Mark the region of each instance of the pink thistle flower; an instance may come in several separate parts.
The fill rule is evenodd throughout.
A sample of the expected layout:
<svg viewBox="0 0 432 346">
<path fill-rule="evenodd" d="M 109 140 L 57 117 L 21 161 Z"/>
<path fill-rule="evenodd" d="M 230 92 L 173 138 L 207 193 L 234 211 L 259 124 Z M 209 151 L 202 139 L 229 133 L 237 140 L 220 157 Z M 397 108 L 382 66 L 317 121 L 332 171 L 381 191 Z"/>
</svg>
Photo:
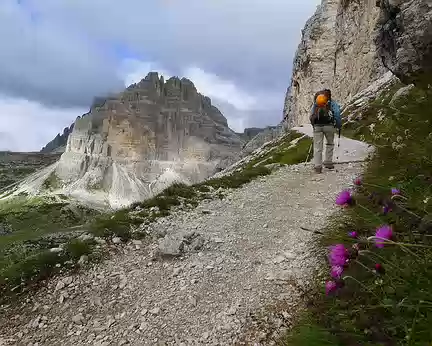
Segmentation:
<svg viewBox="0 0 432 346">
<path fill-rule="evenodd" d="M 340 192 L 336 199 L 336 204 L 342 206 L 348 204 L 352 201 L 352 197 L 350 192 L 349 190 L 345 190 L 341 192 Z"/>
<path fill-rule="evenodd" d="M 337 244 L 330 247 L 329 260 L 329 261 L 332 266 L 344 266 L 347 262 L 349 257 L 349 253 L 348 251 L 343 244 Z"/>
<path fill-rule="evenodd" d="M 393 236 L 393 232 L 391 226 L 387 225 L 385 225 L 378 228 L 377 228 L 375 236 L 378 239 L 375 239 L 375 241 L 376 247 L 381 248 L 383 248 L 385 244 L 385 240 L 390 240 Z"/>
<path fill-rule="evenodd" d="M 400 195 L 401 193 L 400 189 L 394 188 L 391 189 L 391 193 L 394 197 L 394 195 Z"/>
<path fill-rule="evenodd" d="M 384 205 L 382 208 L 383 214 L 386 215 L 391 211 L 392 211 L 392 208 L 388 205 Z"/>
<path fill-rule="evenodd" d="M 358 233 L 355 231 L 350 232 L 348 233 L 349 237 L 354 238 L 356 238 L 354 239 L 358 238 Z"/>
<path fill-rule="evenodd" d="M 344 268 L 341 266 L 333 266 L 331 269 L 331 277 L 335 279 L 339 279 L 341 276 L 343 272 Z"/>
<path fill-rule="evenodd" d="M 329 295 L 335 292 L 337 289 L 338 288 L 336 282 L 332 281 L 329 281 L 325 283 L 326 294 Z"/>
<path fill-rule="evenodd" d="M 376 263 L 374 267 L 374 268 L 376 272 L 376 273 L 380 274 L 384 274 L 385 273 L 385 269 L 384 268 L 380 263 Z"/>
<path fill-rule="evenodd" d="M 360 186 L 362 185 L 362 179 L 360 177 L 356 177 L 358 178 L 355 178 L 353 182 L 355 184 L 353 185 Z"/>
</svg>

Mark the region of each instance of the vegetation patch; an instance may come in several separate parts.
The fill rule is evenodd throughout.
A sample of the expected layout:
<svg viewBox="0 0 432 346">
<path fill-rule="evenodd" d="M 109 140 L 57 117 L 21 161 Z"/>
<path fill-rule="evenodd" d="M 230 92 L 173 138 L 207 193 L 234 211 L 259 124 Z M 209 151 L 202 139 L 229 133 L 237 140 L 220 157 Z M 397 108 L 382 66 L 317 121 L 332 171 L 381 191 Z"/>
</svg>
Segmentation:
<svg viewBox="0 0 432 346">
<path fill-rule="evenodd" d="M 286 134 L 278 141 L 274 143 L 271 147 L 266 147 L 266 149 L 270 149 L 249 162 L 244 168 L 246 170 L 254 168 L 258 166 L 264 166 L 277 163 L 288 165 L 292 165 L 309 161 L 311 158 L 310 152 L 312 144 L 312 139 L 295 131 L 291 131 Z M 298 142 L 293 143 L 294 139 Z"/>
<path fill-rule="evenodd" d="M 60 203 L 48 198 L 29 198 L 25 196 L 17 196 L 17 197 L 0 202 L 0 293 L 5 299 L 14 294 L 23 290 L 25 286 L 33 284 L 52 274 L 69 266 L 83 250 L 78 251 L 77 247 L 85 248 L 79 243 L 71 243 L 70 247 L 66 246 L 67 250 L 60 253 L 53 253 L 48 250 L 70 242 L 72 227 L 82 225 L 95 217 L 98 213 L 93 210 L 77 205 L 70 204 L 65 202 Z"/>
<path fill-rule="evenodd" d="M 370 162 L 363 176 L 356 179 L 351 190 L 342 193 L 336 203 L 347 206 L 330 224 L 321 241 L 328 262 L 317 279 L 317 288 L 310 296 L 308 312 L 300 323 L 282 342 L 287 345 L 306 345 L 305 340 L 312 340 L 309 345 L 430 345 L 432 338 L 432 193 L 432 132 L 430 124 L 431 94 L 416 88 L 391 105 L 390 101 L 395 92 L 402 85 L 398 85 L 374 101 L 358 122 L 349 123 L 343 134 L 370 142 L 376 146 L 377 152 Z"/>
<path fill-rule="evenodd" d="M 53 275 L 57 273 L 68 271 L 78 266 L 80 261 L 86 256 L 86 261 L 95 261 L 100 259 L 99 254 L 94 252 L 93 248 L 95 244 L 94 241 L 83 241 L 75 239 L 65 244 L 62 248 L 55 248 L 56 252 L 49 249 L 39 249 L 20 253 L 16 253 L 12 261 L 0 267 L 0 302 L 5 302 L 16 294 L 24 292 L 30 287 L 37 284 Z"/>
<path fill-rule="evenodd" d="M 52 172 L 44 182 L 43 185 L 42 183 L 43 188 L 50 190 L 55 190 L 61 187 L 61 181 L 55 173 L 56 172 Z"/>
</svg>

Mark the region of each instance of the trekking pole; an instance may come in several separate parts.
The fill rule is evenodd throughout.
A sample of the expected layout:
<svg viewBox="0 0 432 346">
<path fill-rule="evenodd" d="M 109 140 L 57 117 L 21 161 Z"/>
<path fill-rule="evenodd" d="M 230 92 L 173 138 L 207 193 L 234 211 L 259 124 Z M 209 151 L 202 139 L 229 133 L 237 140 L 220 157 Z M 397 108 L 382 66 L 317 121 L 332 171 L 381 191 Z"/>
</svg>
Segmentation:
<svg viewBox="0 0 432 346">
<path fill-rule="evenodd" d="M 311 152 L 312 146 L 314 145 L 311 144 L 308 151 L 307 157 L 305 162 L 308 162 L 309 160 L 309 156 Z"/>
<path fill-rule="evenodd" d="M 339 128 L 338 135 L 338 151 L 337 149 L 338 154 L 336 158 L 336 160 L 339 160 L 339 153 L 340 149 L 339 151 L 340 146 L 341 136 L 341 128 Z"/>
</svg>

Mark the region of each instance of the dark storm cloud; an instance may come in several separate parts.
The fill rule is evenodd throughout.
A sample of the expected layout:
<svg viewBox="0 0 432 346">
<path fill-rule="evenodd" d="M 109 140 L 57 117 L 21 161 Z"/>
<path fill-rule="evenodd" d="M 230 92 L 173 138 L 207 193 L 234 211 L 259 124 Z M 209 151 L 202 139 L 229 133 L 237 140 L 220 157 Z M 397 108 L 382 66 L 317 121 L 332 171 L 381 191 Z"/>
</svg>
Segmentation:
<svg viewBox="0 0 432 346">
<path fill-rule="evenodd" d="M 14 5 L 14 15 L 10 17 L 8 23 L 2 20 L 0 25 L 9 27 L 8 51 L 18 52 L 19 64 L 9 56 L 0 73 L 6 81 L 0 87 L 5 90 L 7 83 L 15 93 L 26 85 L 32 94 L 41 99 L 46 99 L 53 90 L 57 90 L 57 97 L 67 103 L 80 103 L 81 98 L 87 100 L 89 94 L 102 93 L 118 85 L 115 64 L 109 57 L 110 47 L 118 54 L 118 45 L 134 52 L 140 60 L 156 61 L 169 70 L 175 73 L 189 65 L 196 66 L 230 80 L 248 91 L 263 89 L 276 90 L 285 89 L 289 79 L 292 60 L 305 19 L 311 14 L 318 1 L 292 0 L 206 0 L 160 0 L 156 1 L 124 0 L 120 2 L 112 0 L 27 0 L 23 6 Z M 32 21 L 22 13 L 27 9 L 38 20 Z M 23 81 L 18 81 L 18 64 L 22 74 L 27 76 Z"/>
</svg>

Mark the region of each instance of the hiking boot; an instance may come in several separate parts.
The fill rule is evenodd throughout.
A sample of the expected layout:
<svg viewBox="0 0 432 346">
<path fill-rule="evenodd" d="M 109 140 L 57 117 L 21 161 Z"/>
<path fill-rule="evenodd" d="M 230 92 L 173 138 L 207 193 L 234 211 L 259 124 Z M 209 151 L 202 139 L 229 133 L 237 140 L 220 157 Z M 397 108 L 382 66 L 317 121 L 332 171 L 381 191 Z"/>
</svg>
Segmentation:
<svg viewBox="0 0 432 346">
<path fill-rule="evenodd" d="M 314 167 L 314 169 L 315 173 L 319 174 L 322 173 L 322 167 Z"/>
</svg>

